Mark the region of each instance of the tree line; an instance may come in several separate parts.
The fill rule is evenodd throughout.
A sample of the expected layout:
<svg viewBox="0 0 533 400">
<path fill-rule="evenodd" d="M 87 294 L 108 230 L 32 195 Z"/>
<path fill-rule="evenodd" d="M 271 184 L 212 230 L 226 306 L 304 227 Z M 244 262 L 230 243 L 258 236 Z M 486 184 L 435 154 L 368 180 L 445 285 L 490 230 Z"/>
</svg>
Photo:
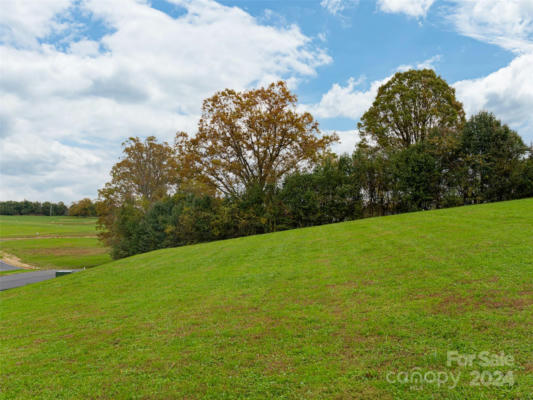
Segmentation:
<svg viewBox="0 0 533 400">
<path fill-rule="evenodd" d="M 466 119 L 462 104 L 455 97 L 455 90 L 431 70 L 412 70 L 396 74 L 379 89 L 376 98 L 357 126 L 361 139 L 352 154 L 336 155 L 330 151 L 330 145 L 339 139 L 335 134 L 323 134 L 311 114 L 297 111 L 297 99 L 282 81 L 267 87 L 239 92 L 227 88 L 204 101 L 197 132 L 193 137 L 179 131 L 173 144 L 162 142 L 151 136 L 143 140 L 133 136 L 123 143 L 123 156 L 112 168 L 110 181 L 100 191 L 95 207 L 99 217 L 100 237 L 112 250 L 113 257 L 118 258 L 156 249 L 282 230 L 398 213 L 514 199 L 533 196 L 533 153 L 517 133 L 488 112 L 481 112 Z"/>
<path fill-rule="evenodd" d="M 87 197 L 79 201 L 74 202 L 68 207 L 61 201 L 57 203 L 47 202 L 32 202 L 27 200 L 21 201 L 0 201 L 0 215 L 29 215 L 52 216 L 65 216 L 96 217 L 96 203 Z"/>
<path fill-rule="evenodd" d="M 62 202 L 54 203 L 46 201 L 47 202 L 34 202 L 25 200 L 23 201 L 0 201 L 0 215 L 47 215 L 60 216 L 67 215 L 68 211 L 68 207 Z"/>
</svg>

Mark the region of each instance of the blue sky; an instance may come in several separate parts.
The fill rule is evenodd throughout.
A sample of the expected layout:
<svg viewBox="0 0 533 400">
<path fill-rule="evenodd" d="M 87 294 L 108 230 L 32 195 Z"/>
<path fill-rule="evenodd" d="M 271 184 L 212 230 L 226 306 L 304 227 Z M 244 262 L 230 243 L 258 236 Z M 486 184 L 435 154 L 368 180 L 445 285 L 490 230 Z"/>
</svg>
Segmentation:
<svg viewBox="0 0 533 400">
<path fill-rule="evenodd" d="M 316 79 L 311 79 L 299 88 L 301 100 L 307 102 L 316 102 L 334 83 L 347 81 L 351 77 L 365 76 L 369 82 L 380 79 L 396 71 L 399 65 L 409 64 L 414 65 L 440 54 L 441 60 L 435 63 L 435 67 L 444 78 L 451 82 L 484 76 L 508 64 L 514 57 L 512 53 L 500 47 L 463 36 L 443 20 L 443 11 L 436 2 L 424 17 L 415 17 L 400 13 L 382 13 L 374 1 L 362 1 L 336 15 L 330 12 L 317 1 L 222 1 L 223 4 L 241 7 L 259 19 L 272 23 L 296 23 L 307 36 L 314 37 L 325 36 L 324 45 L 333 59 L 332 63 L 320 68 Z M 271 12 L 273 17 L 266 18 Z"/>
<path fill-rule="evenodd" d="M 431 67 L 454 87 L 468 114 L 487 109 L 517 130 L 529 144 L 533 139 L 533 0 L 219 0 L 39 0 L 0 0 L 3 11 L 0 15 L 0 54 L 2 73 L 0 77 L 0 138 L 2 185 L 1 199 L 75 200 L 84 197 L 96 197 L 97 189 L 108 180 L 108 171 L 120 154 L 120 143 L 129 136 L 155 135 L 171 142 L 176 131 L 181 130 L 194 134 L 202 99 L 225 87 L 243 90 L 284 78 L 299 96 L 300 109 L 313 112 L 324 131 L 337 130 L 342 140 L 334 149 L 338 152 L 351 151 L 357 141 L 356 122 L 371 103 L 379 86 L 399 69 Z"/>
</svg>

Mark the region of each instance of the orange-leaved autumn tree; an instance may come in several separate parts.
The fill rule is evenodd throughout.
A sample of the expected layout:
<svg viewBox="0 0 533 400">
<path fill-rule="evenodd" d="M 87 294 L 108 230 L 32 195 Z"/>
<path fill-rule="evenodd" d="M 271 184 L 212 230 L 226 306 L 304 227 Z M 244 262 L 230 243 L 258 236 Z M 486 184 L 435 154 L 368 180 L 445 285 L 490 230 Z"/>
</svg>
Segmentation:
<svg viewBox="0 0 533 400">
<path fill-rule="evenodd" d="M 203 180 L 220 192 L 226 195 L 238 195 L 251 186 L 256 186 L 262 189 L 268 184 L 277 184 L 284 175 L 295 171 L 311 167 L 328 149 L 329 145 L 337 140 L 337 135 L 321 135 L 317 123 L 309 112 L 296 112 L 297 97 L 288 90 L 285 83 L 281 81 L 267 87 L 239 92 L 227 89 L 217 93 L 204 101 L 197 134 L 192 139 L 183 133 L 178 133 L 176 143 L 180 163 L 196 181 Z"/>
<path fill-rule="evenodd" d="M 98 223 L 104 230 L 99 237 L 109 244 L 112 236 L 112 231 L 116 216 L 116 210 L 126 203 L 133 204 L 137 207 L 146 207 L 170 193 L 178 185 L 178 170 L 174 150 L 167 142 L 159 143 L 154 136 L 149 136 L 144 141 L 137 137 L 131 137 L 123 143 L 123 156 L 111 169 L 111 181 L 98 191 L 99 197 L 96 205 L 99 218 Z"/>
<path fill-rule="evenodd" d="M 92 217 L 96 216 L 96 206 L 90 198 L 85 198 L 74 203 L 69 207 L 68 214 L 69 216 Z"/>
<path fill-rule="evenodd" d="M 150 203 L 164 197 L 169 191 L 171 187 L 177 184 L 178 171 L 173 148 L 165 142 L 159 143 L 154 136 L 149 136 L 143 141 L 137 137 L 131 137 L 123 143 L 123 158 L 112 167 L 111 174 L 111 181 L 105 186 L 108 188 L 113 187 L 124 197 L 145 201 Z"/>
</svg>

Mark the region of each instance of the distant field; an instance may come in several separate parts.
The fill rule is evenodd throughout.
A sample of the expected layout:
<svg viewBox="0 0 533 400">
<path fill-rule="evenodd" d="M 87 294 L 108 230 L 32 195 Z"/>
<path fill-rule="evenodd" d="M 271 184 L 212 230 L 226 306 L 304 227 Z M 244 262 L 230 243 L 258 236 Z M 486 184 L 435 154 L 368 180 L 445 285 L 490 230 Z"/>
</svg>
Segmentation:
<svg viewBox="0 0 533 400">
<path fill-rule="evenodd" d="M 96 218 L 90 218 L 32 216 L 0 216 L 0 250 L 16 256 L 24 263 L 41 268 L 77 268 L 90 267 L 102 264 L 111 260 L 107 250 L 96 238 Z"/>
<path fill-rule="evenodd" d="M 23 262 L 43 268 L 75 268 L 90 267 L 110 261 L 110 257 L 106 248 L 102 246 L 96 238 L 54 238 L 52 239 L 32 239 L 4 241 L 0 242 L 0 249 L 11 254 L 13 254 L 20 258 Z"/>
<path fill-rule="evenodd" d="M 162 250 L 123 259 L 68 276 L 0 293 L 1 302 L 0 349 L 1 390 L 4 398 L 39 399 L 154 399 L 488 399 L 533 399 L 533 199 L 390 216 Z M 511 366 L 471 366 L 447 365 L 447 351 L 468 355 L 485 351 L 513 356 Z M 425 382 L 402 381 L 402 377 L 412 377 L 413 370 L 428 376 Z M 437 385 L 436 373 L 446 373 L 447 382 Z M 513 384 L 498 381 L 498 375 L 513 376 Z M 483 373 L 483 380 L 475 380 L 475 371 Z M 451 372 L 459 382 L 452 388 Z"/>
<path fill-rule="evenodd" d="M 63 236 L 96 236 L 96 218 L 84 218 L 59 216 L 55 217 L 39 216 L 0 216 L 0 238 L 19 237 Z"/>
</svg>

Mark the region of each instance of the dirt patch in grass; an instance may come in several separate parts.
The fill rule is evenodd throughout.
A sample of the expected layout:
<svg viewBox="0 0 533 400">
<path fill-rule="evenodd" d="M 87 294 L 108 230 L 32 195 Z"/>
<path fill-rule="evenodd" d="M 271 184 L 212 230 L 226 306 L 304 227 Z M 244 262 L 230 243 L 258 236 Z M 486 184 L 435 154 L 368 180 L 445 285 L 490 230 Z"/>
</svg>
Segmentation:
<svg viewBox="0 0 533 400">
<path fill-rule="evenodd" d="M 0 253 L 2 256 L 2 261 L 10 265 L 26 269 L 39 269 L 39 268 L 29 264 L 24 263 L 17 257 L 11 254 L 7 253 L 3 251 L 0 251 Z"/>
<path fill-rule="evenodd" d="M 99 236 L 95 235 L 41 235 L 37 236 L 31 235 L 27 235 L 29 236 L 6 237 L 0 238 L 0 242 L 3 241 L 24 240 L 45 239 L 70 239 L 91 238 L 96 238 Z"/>
<path fill-rule="evenodd" d="M 326 287 L 331 289 L 340 288 L 364 288 L 377 284 L 377 282 L 372 280 L 365 280 L 361 281 L 348 281 L 326 285 Z"/>
<path fill-rule="evenodd" d="M 462 295 L 449 295 L 443 298 L 437 305 L 433 307 L 433 312 L 439 314 L 452 314 L 463 313 L 470 310 L 474 310 L 478 308 L 499 309 L 510 308 L 517 311 L 522 311 L 533 304 L 533 297 L 526 294 L 519 297 L 510 297 L 506 294 L 495 290 L 487 292 L 487 295 L 482 298 L 470 297 Z"/>
<path fill-rule="evenodd" d="M 33 255 L 38 255 L 61 256 L 83 256 L 98 255 L 106 253 L 107 249 L 103 248 L 73 248 L 59 247 L 55 247 L 55 248 L 35 249 L 30 250 L 29 253 Z"/>
<path fill-rule="evenodd" d="M 361 283 L 360 282 L 350 281 L 346 281 L 348 282 L 343 282 L 331 284 L 327 284 L 326 287 L 330 289 L 343 288 L 357 288 L 361 287 Z"/>
<path fill-rule="evenodd" d="M 500 278 L 497 276 L 493 276 L 491 277 L 480 279 L 465 279 L 457 281 L 457 283 L 462 284 L 466 284 L 485 283 L 494 283 L 498 282 Z"/>
</svg>

